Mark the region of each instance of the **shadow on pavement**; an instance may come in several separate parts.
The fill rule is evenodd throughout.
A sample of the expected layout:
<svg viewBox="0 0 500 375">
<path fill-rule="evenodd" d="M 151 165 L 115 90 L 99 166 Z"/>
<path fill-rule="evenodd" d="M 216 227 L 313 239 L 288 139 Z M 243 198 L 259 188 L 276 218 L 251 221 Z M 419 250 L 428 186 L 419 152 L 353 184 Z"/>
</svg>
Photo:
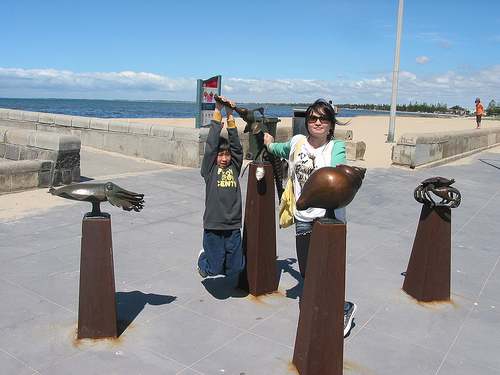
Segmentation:
<svg viewBox="0 0 500 375">
<path fill-rule="evenodd" d="M 118 329 L 118 337 L 125 331 L 144 308 L 147 304 L 156 306 L 171 303 L 178 297 L 166 295 L 150 294 L 145 294 L 139 291 L 133 291 L 131 292 L 118 292 L 115 294 L 116 298 Z"/>
</svg>

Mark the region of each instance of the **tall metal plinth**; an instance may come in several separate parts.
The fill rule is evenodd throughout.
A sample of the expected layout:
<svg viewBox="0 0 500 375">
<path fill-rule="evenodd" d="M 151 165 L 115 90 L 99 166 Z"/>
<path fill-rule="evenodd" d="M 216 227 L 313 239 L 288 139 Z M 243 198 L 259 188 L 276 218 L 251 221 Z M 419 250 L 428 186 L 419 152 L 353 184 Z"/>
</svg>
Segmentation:
<svg viewBox="0 0 500 375">
<path fill-rule="evenodd" d="M 81 261 L 80 270 L 79 307 L 78 320 L 78 338 L 94 338 L 117 337 L 117 322 L 116 309 L 115 286 L 110 215 L 105 213 L 98 217 L 93 217 L 86 214 L 82 221 Z"/>
<path fill-rule="evenodd" d="M 273 169 L 268 162 L 260 163 L 255 162 L 250 164 L 249 171 L 243 234 L 243 248 L 246 259 L 246 268 L 239 276 L 238 287 L 254 296 L 275 292 L 278 288 L 277 274 L 276 241 L 275 196 Z M 259 181 L 256 177 L 256 171 L 259 166 L 264 168 L 264 177 Z"/>
<path fill-rule="evenodd" d="M 451 209 L 448 207 L 435 207 L 431 208 L 427 205 L 423 205 L 411 255 L 409 261 L 403 286 L 403 290 L 411 296 L 421 302 L 443 301 L 450 299 L 451 269 Z"/>
<path fill-rule="evenodd" d="M 293 363 L 301 375 L 325 375 L 342 374 L 343 366 L 343 324 L 345 296 L 346 228 L 345 224 L 336 220 L 328 219 L 320 219 L 314 223 L 312 232 L 305 279 L 293 358 Z"/>
</svg>

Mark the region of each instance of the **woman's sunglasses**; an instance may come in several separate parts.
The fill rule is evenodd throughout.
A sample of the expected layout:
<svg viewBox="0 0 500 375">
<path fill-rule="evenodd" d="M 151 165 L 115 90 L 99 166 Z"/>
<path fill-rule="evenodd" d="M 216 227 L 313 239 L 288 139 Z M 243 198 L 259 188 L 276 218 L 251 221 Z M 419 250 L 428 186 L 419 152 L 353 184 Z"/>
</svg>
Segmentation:
<svg viewBox="0 0 500 375">
<path fill-rule="evenodd" d="M 321 120 L 319 121 L 323 124 L 328 124 L 330 121 L 329 117 L 325 115 L 318 116 L 312 115 L 307 118 L 308 123 L 312 124 L 317 122 L 317 120 Z"/>
</svg>

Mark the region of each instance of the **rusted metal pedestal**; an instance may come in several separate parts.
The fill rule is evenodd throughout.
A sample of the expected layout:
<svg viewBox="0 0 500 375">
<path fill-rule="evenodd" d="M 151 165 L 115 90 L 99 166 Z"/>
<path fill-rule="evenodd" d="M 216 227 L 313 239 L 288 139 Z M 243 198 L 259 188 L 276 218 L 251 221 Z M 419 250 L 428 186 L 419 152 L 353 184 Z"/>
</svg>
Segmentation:
<svg viewBox="0 0 500 375">
<path fill-rule="evenodd" d="M 435 207 L 431 208 L 427 205 L 423 205 L 419 223 L 414 242 L 403 286 L 403 290 L 411 296 L 421 302 L 427 302 L 448 300 L 450 296 L 451 262 L 451 209 L 448 207 Z"/>
<path fill-rule="evenodd" d="M 86 214 L 82 221 L 82 231 L 79 298 L 78 331 L 77 338 L 92 338 L 117 337 L 117 325 L 114 272 L 112 245 L 111 222 L 110 215 L 105 213 L 98 217 L 92 217 Z"/>
<path fill-rule="evenodd" d="M 253 162 L 249 168 L 249 172 L 243 234 L 243 248 L 246 259 L 246 268 L 239 276 L 238 287 L 254 296 L 258 296 L 276 291 L 278 287 L 277 282 L 276 237 L 275 202 L 273 167 L 268 163 L 261 164 Z M 256 179 L 256 170 L 260 165 L 264 168 L 265 176 L 260 180 Z"/>
<path fill-rule="evenodd" d="M 314 223 L 310 244 L 306 274 L 303 291 L 293 358 L 293 363 L 301 375 L 321 375 L 342 374 L 343 366 L 343 324 L 345 296 L 346 228 L 345 224 L 336 220 L 328 219 L 320 219 Z"/>
</svg>

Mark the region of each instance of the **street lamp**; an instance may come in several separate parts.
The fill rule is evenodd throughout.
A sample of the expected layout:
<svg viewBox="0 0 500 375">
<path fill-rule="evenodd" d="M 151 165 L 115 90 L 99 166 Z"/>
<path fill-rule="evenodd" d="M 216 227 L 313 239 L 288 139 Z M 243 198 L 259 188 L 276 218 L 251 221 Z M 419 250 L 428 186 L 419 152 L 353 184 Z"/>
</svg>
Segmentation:
<svg viewBox="0 0 500 375">
<path fill-rule="evenodd" d="M 395 118 L 396 114 L 397 100 L 398 80 L 399 76 L 399 63 L 400 57 L 401 35 L 402 26 L 403 8 L 404 0 L 399 0 L 399 7 L 398 16 L 397 31 L 396 44 L 394 64 L 393 79 L 392 86 L 392 94 L 390 112 L 390 121 L 387 142 L 390 143 L 394 142 Z"/>
</svg>

